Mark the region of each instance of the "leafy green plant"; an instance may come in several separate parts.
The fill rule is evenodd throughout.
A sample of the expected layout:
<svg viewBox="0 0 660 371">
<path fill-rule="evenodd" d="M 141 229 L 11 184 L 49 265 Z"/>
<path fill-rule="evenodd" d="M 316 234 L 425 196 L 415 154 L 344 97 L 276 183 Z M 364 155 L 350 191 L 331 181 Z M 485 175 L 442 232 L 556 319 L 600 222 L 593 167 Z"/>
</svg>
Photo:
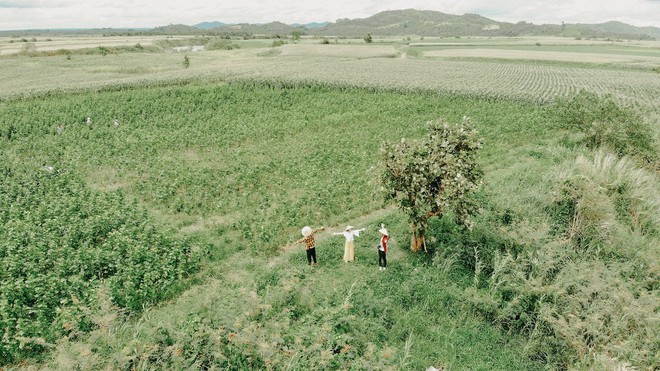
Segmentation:
<svg viewBox="0 0 660 371">
<path fill-rule="evenodd" d="M 385 143 L 381 150 L 384 163 L 382 179 L 386 194 L 386 199 L 394 200 L 402 211 L 410 218 L 412 233 L 411 250 L 418 251 L 422 248 L 426 249 L 424 236 L 428 227 L 428 219 L 435 216 L 442 217 L 444 212 L 453 211 L 457 222 L 470 230 L 472 226 L 471 215 L 475 214 L 478 206 L 471 197 L 479 186 L 482 173 L 476 162 L 476 151 L 481 148 L 482 143 L 477 130 L 473 128 L 468 118 L 464 117 L 462 123 L 450 127 L 447 123 L 441 120 L 430 122 L 428 126 L 429 133 L 426 139 L 413 141 L 402 139 L 400 143 L 393 144 Z"/>
<path fill-rule="evenodd" d="M 38 169 L 27 166 L 3 167 L 0 192 L 0 261 L 3 268 L 0 272 L 0 286 L 4 287 L 0 294 L 0 330 L 2 337 L 0 344 L 0 364 L 4 365 L 28 356 L 36 356 L 74 328 L 81 332 L 87 332 L 95 328 L 87 308 L 96 304 L 95 290 L 105 282 L 109 283 L 111 301 L 135 314 L 147 306 L 168 297 L 182 287 L 185 276 L 196 270 L 197 262 L 188 245 L 178 239 L 157 230 L 148 216 L 135 205 L 127 201 L 122 192 L 102 194 L 90 190 L 75 176 L 61 169 L 50 166 Z"/>
<path fill-rule="evenodd" d="M 628 155 L 639 157 L 644 161 L 652 164 L 658 161 L 651 128 L 635 110 L 618 103 L 610 96 L 603 97 L 583 89 L 576 95 L 571 97 L 558 99 L 551 112 L 555 117 L 556 121 L 564 128 L 581 132 L 585 137 L 584 141 L 589 148 L 597 148 L 601 146 L 606 146 L 621 156 Z"/>
</svg>

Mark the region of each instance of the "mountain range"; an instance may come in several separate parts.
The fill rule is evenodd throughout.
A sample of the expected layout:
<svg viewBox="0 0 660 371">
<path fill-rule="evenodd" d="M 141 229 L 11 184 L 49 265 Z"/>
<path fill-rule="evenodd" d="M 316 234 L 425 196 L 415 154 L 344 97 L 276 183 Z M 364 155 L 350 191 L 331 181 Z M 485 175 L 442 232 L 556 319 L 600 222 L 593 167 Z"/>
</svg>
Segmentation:
<svg viewBox="0 0 660 371">
<path fill-rule="evenodd" d="M 0 35 L 35 35 L 81 33 L 88 34 L 121 35 L 155 34 L 162 35 L 208 35 L 249 37 L 254 36 L 272 37 L 290 35 L 294 32 L 304 35 L 312 35 L 326 37 L 353 37 L 362 38 L 367 34 L 384 37 L 401 36 L 438 36 L 449 37 L 472 36 L 559 36 L 575 38 L 604 38 L 641 40 L 660 39 L 660 27 L 638 27 L 616 21 L 612 21 L 598 24 L 535 24 L 523 21 L 513 23 L 496 21 L 477 14 L 452 15 L 436 11 L 407 9 L 381 12 L 367 18 L 339 19 L 334 22 L 315 22 L 303 24 L 287 24 L 280 22 L 274 22 L 258 24 L 246 23 L 232 24 L 219 21 L 204 22 L 193 25 L 172 24 L 151 29 L 119 29 L 109 28 L 73 30 L 42 30 L 0 31 Z"/>
<path fill-rule="evenodd" d="M 305 24 L 287 24 L 279 22 L 260 24 L 241 23 L 237 24 L 229 24 L 221 22 L 203 22 L 190 27 L 188 31 L 194 33 L 199 30 L 209 33 L 241 33 L 257 35 L 285 35 L 297 30 L 303 34 L 311 34 L 320 36 L 361 37 L 369 33 L 375 36 L 397 36 L 406 35 L 429 36 L 556 36 L 591 38 L 660 39 L 660 27 L 638 27 L 615 21 L 597 24 L 546 24 L 538 25 L 524 21 L 513 23 L 496 21 L 477 14 L 454 15 L 435 11 L 407 9 L 381 12 L 367 18 L 349 19 L 340 19 L 334 22 L 317 22 Z M 168 32 L 173 31 L 166 26 L 152 30 L 156 32 Z"/>
</svg>

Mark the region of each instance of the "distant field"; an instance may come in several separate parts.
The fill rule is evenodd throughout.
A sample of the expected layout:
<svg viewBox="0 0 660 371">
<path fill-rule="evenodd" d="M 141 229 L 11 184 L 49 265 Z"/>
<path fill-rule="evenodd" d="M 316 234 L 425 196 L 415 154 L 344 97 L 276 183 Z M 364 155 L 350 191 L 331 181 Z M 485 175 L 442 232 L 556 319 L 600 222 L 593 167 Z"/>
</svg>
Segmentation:
<svg viewBox="0 0 660 371">
<path fill-rule="evenodd" d="M 462 48 L 458 49 L 454 48 L 446 48 L 448 49 L 428 51 L 423 53 L 424 56 L 433 57 L 453 57 L 476 58 L 510 59 L 529 60 L 571 62 L 600 64 L 609 63 L 616 63 L 629 65 L 660 66 L 660 51 L 651 56 L 647 55 L 641 56 L 634 54 L 608 54 L 602 53 L 580 52 L 548 51 L 520 50 L 500 49 L 472 48 Z"/>
<path fill-rule="evenodd" d="M 26 42 L 31 42 L 36 46 L 37 50 L 44 51 L 53 51 L 61 49 L 76 50 L 76 49 L 93 48 L 101 46 L 105 47 L 130 46 L 137 44 L 144 46 L 150 45 L 159 40 L 164 40 L 168 38 L 167 36 L 109 36 L 105 37 L 93 36 L 72 36 L 70 37 L 60 36 L 54 37 L 34 37 L 16 38 L 0 37 L 0 56 L 19 53 Z"/>
<path fill-rule="evenodd" d="M 416 48 L 407 49 L 402 43 L 347 44 L 343 39 L 341 43 L 323 45 L 317 39 L 305 39 L 303 43 L 277 47 L 265 46 L 265 40 L 248 40 L 245 48 L 188 53 L 190 64 L 188 68 L 183 67 L 183 53 L 125 53 L 106 55 L 76 55 L 68 59 L 64 56 L 46 57 L 0 57 L 0 76 L 3 86 L 0 98 L 57 90 L 72 91 L 109 87 L 159 83 L 175 80 L 218 80 L 275 79 L 292 83 L 318 82 L 322 83 L 402 90 L 425 90 L 438 92 L 544 101 L 585 89 L 601 94 L 611 94 L 619 99 L 641 105 L 651 109 L 660 109 L 660 75 L 653 70 L 659 57 L 648 55 L 650 49 L 629 49 L 646 52 L 640 56 L 602 53 L 603 47 L 597 46 L 599 53 L 588 53 L 590 46 L 578 46 L 586 52 L 559 53 L 535 51 L 535 45 L 525 46 L 529 50 L 488 50 L 484 48 L 438 51 L 430 50 L 415 54 Z"/>
</svg>

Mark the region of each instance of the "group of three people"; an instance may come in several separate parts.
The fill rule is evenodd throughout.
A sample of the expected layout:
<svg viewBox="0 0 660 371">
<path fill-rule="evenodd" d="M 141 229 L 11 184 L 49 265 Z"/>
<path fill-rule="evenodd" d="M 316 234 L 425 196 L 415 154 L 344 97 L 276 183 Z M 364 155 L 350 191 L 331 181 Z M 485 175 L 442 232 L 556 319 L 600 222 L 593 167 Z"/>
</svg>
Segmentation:
<svg viewBox="0 0 660 371">
<path fill-rule="evenodd" d="M 315 266 L 318 265 L 316 258 L 315 234 L 325 229 L 325 227 L 321 227 L 314 229 L 308 226 L 304 226 L 301 232 L 304 237 L 295 243 L 305 243 L 307 255 L 308 264 Z M 348 225 L 343 232 L 332 233 L 335 235 L 343 235 L 345 238 L 345 244 L 343 261 L 350 262 L 355 260 L 354 249 L 354 237 L 359 237 L 360 232 L 364 231 L 366 228 L 356 229 L 352 226 Z M 378 247 L 379 263 L 379 270 L 385 270 L 387 266 L 387 260 L 386 256 L 387 252 L 387 244 L 389 240 L 389 233 L 383 223 L 379 230 L 381 237 L 377 247 Z"/>
</svg>

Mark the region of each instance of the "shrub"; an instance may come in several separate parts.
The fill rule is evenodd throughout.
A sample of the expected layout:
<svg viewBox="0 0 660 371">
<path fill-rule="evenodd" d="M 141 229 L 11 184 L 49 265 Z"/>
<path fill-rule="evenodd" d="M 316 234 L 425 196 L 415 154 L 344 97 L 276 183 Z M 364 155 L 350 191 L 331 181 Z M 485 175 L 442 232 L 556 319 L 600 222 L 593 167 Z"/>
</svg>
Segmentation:
<svg viewBox="0 0 660 371">
<path fill-rule="evenodd" d="M 579 131 L 585 135 L 584 143 L 590 148 L 605 146 L 616 152 L 620 156 L 628 155 L 637 157 L 648 163 L 652 164 L 658 161 L 651 128 L 633 108 L 624 106 L 618 103 L 610 96 L 600 97 L 596 94 L 583 90 L 573 97 L 557 99 L 553 109 L 552 114 L 560 126 L 566 129 Z"/>
<path fill-rule="evenodd" d="M 21 50 L 19 54 L 23 56 L 36 56 L 38 52 L 37 53 L 37 49 L 36 44 L 35 44 L 31 42 L 26 42 L 21 48 Z"/>
<path fill-rule="evenodd" d="M 0 287 L 0 366 L 30 356 L 36 356 L 74 328 L 83 332 L 93 328 L 89 310 L 96 302 L 96 289 L 108 283 L 111 301 L 131 312 L 141 311 L 144 307 L 168 297 L 180 287 L 184 276 L 196 268 L 196 259 L 185 242 L 158 230 L 145 211 L 125 199 L 122 193 L 100 193 L 92 191 L 76 176 L 52 168 L 34 169 L 23 167 L 4 167 L 0 187 Z"/>
<path fill-rule="evenodd" d="M 206 49 L 209 50 L 226 50 L 239 49 L 240 45 L 236 43 L 231 42 L 230 40 L 217 38 L 212 40 L 207 44 L 206 45 Z"/>
</svg>

